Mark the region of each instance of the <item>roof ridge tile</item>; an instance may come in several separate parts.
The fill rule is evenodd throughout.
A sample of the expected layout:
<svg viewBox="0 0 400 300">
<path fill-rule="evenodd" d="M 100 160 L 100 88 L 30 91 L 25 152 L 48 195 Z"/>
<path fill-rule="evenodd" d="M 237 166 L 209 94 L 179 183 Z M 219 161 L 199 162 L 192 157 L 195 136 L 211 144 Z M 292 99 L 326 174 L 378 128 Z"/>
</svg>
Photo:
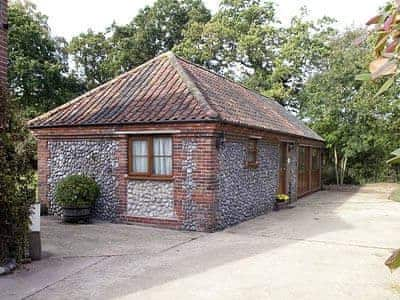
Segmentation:
<svg viewBox="0 0 400 300">
<path fill-rule="evenodd" d="M 171 64 L 175 69 L 178 73 L 188 89 L 189 89 L 192 94 L 193 97 L 200 102 L 200 106 L 204 106 L 208 110 L 206 114 L 211 118 L 213 118 L 220 119 L 220 118 L 219 114 L 215 111 L 191 78 L 180 64 L 178 60 L 178 57 L 171 51 L 169 51 L 165 53 L 169 59 L 169 60 Z"/>
</svg>

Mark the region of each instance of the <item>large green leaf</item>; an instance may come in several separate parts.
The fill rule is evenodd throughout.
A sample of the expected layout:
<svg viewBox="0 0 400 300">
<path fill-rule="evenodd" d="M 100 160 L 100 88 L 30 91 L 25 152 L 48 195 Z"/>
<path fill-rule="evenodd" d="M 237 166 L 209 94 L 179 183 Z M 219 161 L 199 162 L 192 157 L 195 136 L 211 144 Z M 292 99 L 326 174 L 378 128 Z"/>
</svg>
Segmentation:
<svg viewBox="0 0 400 300">
<path fill-rule="evenodd" d="M 370 78 L 372 78 L 370 73 L 366 73 L 362 74 L 359 74 L 355 76 L 355 79 L 359 81 L 368 81 L 372 79 Z"/>
<path fill-rule="evenodd" d="M 392 271 L 400 267 L 400 249 L 394 251 L 392 255 L 385 261 L 385 265 Z"/>
<path fill-rule="evenodd" d="M 378 96 L 382 94 L 388 90 L 393 84 L 395 80 L 394 77 L 390 77 L 381 87 L 375 96 Z"/>
</svg>

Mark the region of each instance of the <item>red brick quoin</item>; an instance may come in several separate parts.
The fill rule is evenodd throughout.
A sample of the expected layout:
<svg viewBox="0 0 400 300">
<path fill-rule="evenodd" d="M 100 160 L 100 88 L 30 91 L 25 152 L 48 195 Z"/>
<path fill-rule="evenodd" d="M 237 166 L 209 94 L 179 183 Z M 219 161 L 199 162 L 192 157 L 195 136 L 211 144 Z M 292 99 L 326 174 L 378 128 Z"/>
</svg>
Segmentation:
<svg viewBox="0 0 400 300">
<path fill-rule="evenodd" d="M 0 0 L 0 83 L 5 84 L 7 80 L 7 68 L 8 64 L 7 49 L 7 28 L 8 30 L 7 9 L 8 1 L 6 0 Z"/>
</svg>

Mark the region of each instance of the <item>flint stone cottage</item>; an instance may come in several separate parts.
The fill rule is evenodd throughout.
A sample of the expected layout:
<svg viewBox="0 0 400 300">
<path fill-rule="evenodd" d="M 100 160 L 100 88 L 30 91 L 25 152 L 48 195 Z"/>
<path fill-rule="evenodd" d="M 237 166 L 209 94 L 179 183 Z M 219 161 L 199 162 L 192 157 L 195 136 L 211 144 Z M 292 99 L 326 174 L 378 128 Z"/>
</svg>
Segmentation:
<svg viewBox="0 0 400 300">
<path fill-rule="evenodd" d="M 85 174 L 93 177 L 101 187 L 101 196 L 94 208 L 95 216 L 102 219 L 139 223 L 186 230 L 211 231 L 227 227 L 271 210 L 277 193 L 287 193 L 293 199 L 321 189 L 321 149 L 324 145 L 322 138 L 285 110 L 281 105 L 221 76 L 167 52 L 136 68 L 53 110 L 30 121 L 29 126 L 38 141 L 39 195 L 41 202 L 47 204 L 51 214 L 59 214 L 60 210 L 53 199 L 57 181 L 70 174 Z"/>
</svg>

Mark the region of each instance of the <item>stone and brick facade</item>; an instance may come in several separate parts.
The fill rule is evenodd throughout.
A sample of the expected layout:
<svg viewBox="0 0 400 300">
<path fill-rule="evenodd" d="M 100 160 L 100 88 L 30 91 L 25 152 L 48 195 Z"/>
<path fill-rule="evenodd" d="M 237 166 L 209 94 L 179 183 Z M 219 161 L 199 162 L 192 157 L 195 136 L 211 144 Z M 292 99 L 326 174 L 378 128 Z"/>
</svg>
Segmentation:
<svg viewBox="0 0 400 300">
<path fill-rule="evenodd" d="M 219 147 L 217 164 L 219 165 L 218 175 L 217 196 L 217 227 L 220 228 L 235 224 L 250 218 L 264 213 L 272 209 L 275 202 L 275 197 L 278 186 L 279 144 L 261 139 L 257 141 L 257 159 L 258 165 L 255 169 L 246 167 L 246 148 L 247 140 L 243 137 L 230 137 Z"/>
<path fill-rule="evenodd" d="M 278 182 L 279 144 L 281 140 L 287 141 L 288 137 L 253 129 L 244 129 L 236 126 L 204 123 L 164 125 L 163 130 L 173 132 L 173 178 L 169 180 L 131 179 L 128 174 L 128 135 L 120 132 L 154 132 L 159 126 L 90 127 L 70 128 L 55 128 L 50 132 L 45 129 L 35 129 L 35 134 L 38 139 L 39 197 L 42 203 L 48 203 L 50 213 L 59 215 L 60 211 L 54 202 L 54 189 L 57 182 L 62 178 L 70 174 L 86 174 L 93 177 L 101 187 L 102 194 L 96 205 L 95 216 L 101 219 L 146 224 L 177 229 L 207 231 L 221 229 L 270 211 L 274 204 Z M 290 192 L 292 199 L 296 199 L 296 145 L 303 144 L 305 139 L 292 137 L 293 146 L 290 152 Z M 246 145 L 249 135 L 256 135 L 258 139 L 257 168 L 247 168 L 246 163 Z M 320 142 L 309 140 L 310 146 L 321 147 Z"/>
<path fill-rule="evenodd" d="M 7 80 L 7 69 L 8 65 L 7 46 L 7 40 L 8 22 L 7 9 L 8 1 L 6 0 L 0 0 L 0 82 L 4 84 Z"/>
<path fill-rule="evenodd" d="M 176 58 L 171 58 L 171 65 L 162 58 L 151 62 L 71 102 L 31 121 L 29 125 L 38 142 L 39 194 L 40 202 L 48 204 L 50 213 L 59 215 L 60 211 L 55 203 L 54 190 L 58 181 L 69 174 L 85 174 L 94 178 L 101 188 L 101 195 L 96 204 L 94 214 L 97 218 L 130 223 L 138 223 L 184 230 L 215 231 L 270 211 L 274 205 L 279 182 L 280 158 L 280 142 L 289 144 L 287 170 L 288 192 L 293 200 L 297 198 L 298 149 L 300 145 L 317 148 L 323 147 L 323 141 L 316 134 L 269 100 L 264 103 L 250 91 L 227 82 L 227 89 L 215 96 L 214 100 L 224 95 L 236 101 L 226 104 L 238 118 L 244 118 L 240 124 L 225 118 L 218 110 L 224 108 L 223 102 L 217 109 L 217 103 L 210 100 L 211 95 L 205 93 L 203 85 L 190 81 L 197 75 L 202 84 L 213 84 L 213 80 L 207 80 L 207 70 L 196 75 L 194 66 L 176 66 Z M 172 162 L 171 176 L 136 176 L 131 173 L 131 139 L 162 135 L 171 139 Z M 249 96 L 266 116 L 265 128 L 260 127 L 263 118 L 243 102 Z M 248 165 L 249 140 L 256 141 L 256 156 L 254 165 Z M 257 124 L 245 124 L 250 112 L 254 114 Z M 152 80 L 153 86 L 145 84 L 143 71 Z M 275 130 L 280 121 L 282 126 L 282 131 Z M 218 89 L 226 89 L 220 81 Z M 135 106 L 131 106 L 135 98 L 139 101 Z M 113 98 L 105 98 L 114 93 Z M 119 81 L 126 80 L 126 84 Z"/>
</svg>

